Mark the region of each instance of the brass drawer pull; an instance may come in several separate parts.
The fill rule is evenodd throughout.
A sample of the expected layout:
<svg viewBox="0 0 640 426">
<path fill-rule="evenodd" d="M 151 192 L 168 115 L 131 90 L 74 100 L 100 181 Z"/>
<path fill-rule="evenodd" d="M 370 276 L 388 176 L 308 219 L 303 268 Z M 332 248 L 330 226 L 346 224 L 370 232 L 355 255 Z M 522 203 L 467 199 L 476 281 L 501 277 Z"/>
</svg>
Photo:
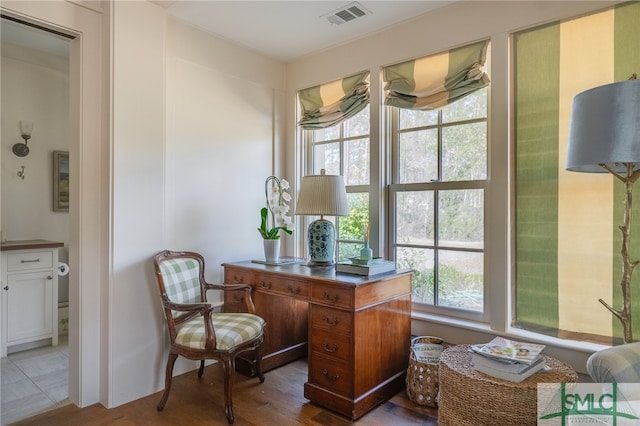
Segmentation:
<svg viewBox="0 0 640 426">
<path fill-rule="evenodd" d="M 233 298 L 236 303 L 244 303 L 245 298 L 240 296 L 234 295 Z"/>
<path fill-rule="evenodd" d="M 338 321 L 337 317 L 334 317 L 333 321 L 332 321 L 326 316 L 323 317 L 323 322 L 328 325 L 334 326 L 338 324 L 339 321 Z"/>
<path fill-rule="evenodd" d="M 328 381 L 333 382 L 337 381 L 339 377 L 339 376 L 337 373 L 333 375 L 329 375 L 328 371 L 325 369 L 323 369 L 322 374 L 326 377 Z"/>
<path fill-rule="evenodd" d="M 270 282 L 266 282 L 263 280 L 261 280 L 260 283 L 263 288 L 267 289 L 271 289 L 272 285 L 272 283 Z"/>
<path fill-rule="evenodd" d="M 244 283 L 244 277 L 240 276 L 241 277 L 235 276 L 234 276 L 233 280 L 235 284 L 240 284 Z"/>
<path fill-rule="evenodd" d="M 26 260 L 22 259 L 20 263 L 35 263 L 40 262 L 40 259 L 38 258 L 36 259 L 30 260 Z"/>
<path fill-rule="evenodd" d="M 330 352 L 331 353 L 336 352 L 339 347 L 339 345 L 335 343 L 333 345 L 329 346 L 329 344 L 325 341 L 323 341 L 323 347 L 326 352 Z"/>
<path fill-rule="evenodd" d="M 323 297 L 325 301 L 334 302 L 334 303 L 337 302 L 338 298 L 338 294 L 333 295 L 335 296 L 331 296 L 326 292 L 324 292 Z"/>
<path fill-rule="evenodd" d="M 295 290 L 290 284 L 288 287 L 288 292 L 295 295 L 299 295 L 301 291 L 301 288 L 298 286 Z"/>
</svg>

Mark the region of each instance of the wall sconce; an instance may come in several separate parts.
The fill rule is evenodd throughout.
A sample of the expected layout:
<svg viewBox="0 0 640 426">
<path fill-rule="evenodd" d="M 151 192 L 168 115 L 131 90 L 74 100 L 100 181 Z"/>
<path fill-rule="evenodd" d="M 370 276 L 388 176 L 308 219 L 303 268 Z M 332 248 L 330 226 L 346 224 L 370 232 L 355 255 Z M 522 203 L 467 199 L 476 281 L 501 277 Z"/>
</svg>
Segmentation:
<svg viewBox="0 0 640 426">
<path fill-rule="evenodd" d="M 24 143 L 20 142 L 13 145 L 12 150 L 15 155 L 19 157 L 26 157 L 29 153 L 29 149 L 27 145 L 27 141 L 31 138 L 34 122 L 21 120 L 20 125 L 21 131 L 21 135 L 24 140 Z"/>
</svg>

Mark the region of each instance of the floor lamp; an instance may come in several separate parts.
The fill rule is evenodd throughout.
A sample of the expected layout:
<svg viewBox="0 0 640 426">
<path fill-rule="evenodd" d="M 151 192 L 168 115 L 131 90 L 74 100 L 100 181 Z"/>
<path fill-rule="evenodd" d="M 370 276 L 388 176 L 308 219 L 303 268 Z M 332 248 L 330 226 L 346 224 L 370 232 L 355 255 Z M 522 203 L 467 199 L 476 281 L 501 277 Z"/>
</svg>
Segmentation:
<svg viewBox="0 0 640 426">
<path fill-rule="evenodd" d="M 334 264 L 334 254 L 336 242 L 336 232 L 333 223 L 324 219 L 324 215 L 337 216 L 347 216 L 349 211 L 345 185 L 342 176 L 336 175 L 327 175 L 323 169 L 320 175 L 303 176 L 297 202 L 295 215 L 319 215 L 320 219 L 313 221 L 308 227 L 308 245 L 310 258 L 309 266 L 329 266 Z"/>
<path fill-rule="evenodd" d="M 616 309 L 601 299 L 598 300 L 622 323 L 624 343 L 632 343 L 631 298 L 631 284 L 633 271 L 640 261 L 631 261 L 630 255 L 632 208 L 632 192 L 634 183 L 640 178 L 640 81 L 636 80 L 635 75 L 629 80 L 597 87 L 583 92 L 575 96 L 572 108 L 566 165 L 566 169 L 570 171 L 599 173 L 609 172 L 625 185 L 625 206 L 623 224 L 619 228 L 622 235 L 621 257 L 623 266 L 621 279 L 622 301 L 622 309 Z"/>
</svg>

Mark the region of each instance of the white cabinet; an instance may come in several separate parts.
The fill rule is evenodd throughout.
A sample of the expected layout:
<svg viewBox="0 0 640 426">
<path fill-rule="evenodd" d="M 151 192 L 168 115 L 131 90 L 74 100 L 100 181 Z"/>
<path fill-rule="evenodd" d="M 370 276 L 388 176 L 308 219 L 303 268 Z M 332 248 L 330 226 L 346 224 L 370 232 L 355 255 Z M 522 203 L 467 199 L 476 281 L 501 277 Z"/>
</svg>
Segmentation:
<svg viewBox="0 0 640 426">
<path fill-rule="evenodd" d="M 2 310 L 0 322 L 0 348 L 1 356 L 5 357 L 12 347 L 49 338 L 52 345 L 57 345 L 58 341 L 57 311 L 58 288 L 58 248 L 63 244 L 38 240 L 32 241 L 3 243 L 1 256 L 2 284 Z"/>
</svg>

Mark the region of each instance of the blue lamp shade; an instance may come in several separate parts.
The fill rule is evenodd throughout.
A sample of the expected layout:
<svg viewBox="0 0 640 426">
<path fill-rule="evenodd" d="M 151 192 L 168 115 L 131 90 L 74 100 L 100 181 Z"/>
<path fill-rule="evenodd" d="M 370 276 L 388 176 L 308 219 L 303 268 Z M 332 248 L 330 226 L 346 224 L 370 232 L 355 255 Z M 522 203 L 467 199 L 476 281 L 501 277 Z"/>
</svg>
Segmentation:
<svg viewBox="0 0 640 426">
<path fill-rule="evenodd" d="M 566 165 L 566 170 L 580 172 L 609 172 L 600 165 L 606 165 L 614 171 L 621 173 L 627 173 L 626 164 L 632 163 L 635 171 L 640 168 L 640 80 L 627 80 L 620 82 L 600 86 L 580 93 L 574 97 L 570 124 Z"/>
<path fill-rule="evenodd" d="M 328 175 L 324 174 L 318 175 L 303 176 L 295 212 L 296 215 L 319 215 L 320 219 L 313 221 L 308 227 L 308 245 L 311 265 L 330 265 L 334 263 L 334 257 L 336 237 L 335 227 L 332 222 L 324 219 L 323 215 L 336 216 L 347 216 L 349 211 L 345 185 L 342 176 L 336 175 Z"/>
</svg>

